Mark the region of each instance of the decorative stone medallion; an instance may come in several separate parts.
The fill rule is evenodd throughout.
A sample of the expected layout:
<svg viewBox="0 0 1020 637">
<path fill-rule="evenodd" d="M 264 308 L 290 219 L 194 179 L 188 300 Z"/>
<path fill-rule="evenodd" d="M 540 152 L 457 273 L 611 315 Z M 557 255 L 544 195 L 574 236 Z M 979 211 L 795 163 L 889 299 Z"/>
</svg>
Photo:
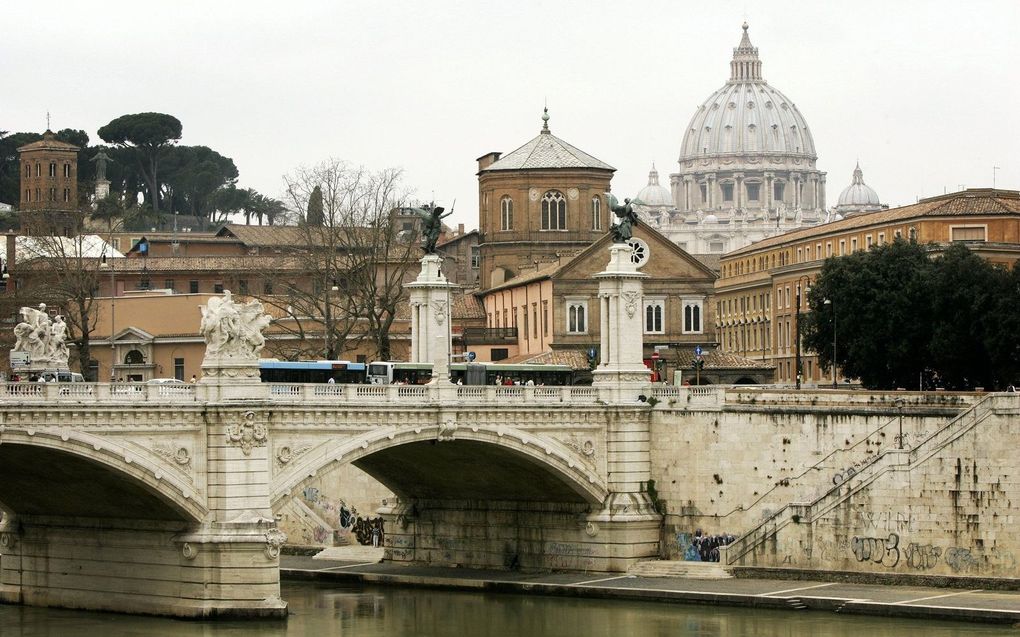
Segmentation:
<svg viewBox="0 0 1020 637">
<path fill-rule="evenodd" d="M 273 528 L 266 532 L 265 539 L 266 546 L 265 553 L 268 559 L 273 560 L 279 558 L 281 547 L 287 540 L 287 534 L 277 528 Z"/>
<path fill-rule="evenodd" d="M 624 302 L 624 308 L 629 318 L 633 318 L 637 310 L 637 306 L 641 296 L 639 292 L 635 291 L 627 291 L 620 294 Z"/>
<path fill-rule="evenodd" d="M 268 436 L 268 430 L 266 425 L 255 421 L 255 412 L 246 410 L 242 417 L 242 421 L 228 426 L 226 434 L 228 442 L 238 445 L 246 456 L 251 454 L 252 448 L 265 446 Z"/>
<path fill-rule="evenodd" d="M 579 197 L 579 192 L 577 188 L 569 188 L 567 194 L 569 199 L 571 200 L 575 200 Z"/>
<path fill-rule="evenodd" d="M 448 307 L 446 301 L 434 301 L 432 306 L 436 322 L 439 325 L 443 325 L 446 319 L 448 311 Z"/>
<path fill-rule="evenodd" d="M 537 201 L 540 197 L 540 193 L 538 189 L 534 188 L 532 188 L 529 192 L 529 197 L 531 201 Z"/>
</svg>

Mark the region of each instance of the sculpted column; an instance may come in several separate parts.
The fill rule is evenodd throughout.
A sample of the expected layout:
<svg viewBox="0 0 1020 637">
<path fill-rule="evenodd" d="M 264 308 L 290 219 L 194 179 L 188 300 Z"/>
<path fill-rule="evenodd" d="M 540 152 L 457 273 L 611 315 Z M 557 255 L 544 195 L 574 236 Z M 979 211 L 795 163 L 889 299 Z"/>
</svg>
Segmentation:
<svg viewBox="0 0 1020 637">
<path fill-rule="evenodd" d="M 421 259 L 421 271 L 415 282 L 405 285 L 410 291 L 411 321 L 411 362 L 429 363 L 433 365 L 433 382 L 449 381 L 449 364 L 451 351 L 451 292 L 456 286 L 448 282 L 441 270 L 442 258 L 430 252 Z"/>
<path fill-rule="evenodd" d="M 650 370 L 643 364 L 643 281 L 646 277 L 631 260 L 632 250 L 629 244 L 617 242 L 610 247 L 610 262 L 606 270 L 594 275 L 599 284 L 602 353 L 599 366 L 594 372 L 594 383 L 607 397 L 607 461 L 609 494 L 599 512 L 588 516 L 588 534 L 607 548 L 607 570 L 624 570 L 637 559 L 653 556 L 658 553 L 658 531 L 661 519 L 646 491 L 650 475 L 650 408 L 638 398 L 650 391 Z"/>
<path fill-rule="evenodd" d="M 271 320 L 257 300 L 243 305 L 234 302 L 228 290 L 222 298 L 212 297 L 202 311 L 201 331 L 206 341 L 206 354 L 202 364 L 203 377 L 199 385 L 199 396 L 205 393 L 207 418 L 205 458 L 208 514 L 204 520 L 173 539 L 179 550 L 183 581 L 197 583 L 192 603 L 206 610 L 199 614 L 246 616 L 286 616 L 286 604 L 279 596 L 279 554 L 287 536 L 277 528 L 269 497 L 270 466 L 269 461 L 270 416 L 265 385 L 259 382 L 258 357 L 265 343 L 261 331 Z"/>
</svg>

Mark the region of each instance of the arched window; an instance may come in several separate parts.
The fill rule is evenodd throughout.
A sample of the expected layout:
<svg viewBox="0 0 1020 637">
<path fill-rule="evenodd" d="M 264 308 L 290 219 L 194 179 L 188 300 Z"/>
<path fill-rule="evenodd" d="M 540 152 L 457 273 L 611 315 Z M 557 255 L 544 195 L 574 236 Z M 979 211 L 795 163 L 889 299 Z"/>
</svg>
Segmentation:
<svg viewBox="0 0 1020 637">
<path fill-rule="evenodd" d="M 684 333 L 702 333 L 701 319 L 702 315 L 702 304 L 701 300 L 684 300 Z"/>
<path fill-rule="evenodd" d="M 71 174 L 71 167 L 70 163 L 65 163 L 64 166 L 64 177 L 66 178 L 70 178 Z"/>
<path fill-rule="evenodd" d="M 142 353 L 137 350 L 130 350 L 125 356 L 124 363 L 128 365 L 135 365 L 144 364 L 144 357 Z"/>
<path fill-rule="evenodd" d="M 645 325 L 644 329 L 645 333 L 663 333 L 663 319 L 665 299 L 654 299 L 646 300 L 645 307 Z"/>
<path fill-rule="evenodd" d="M 567 300 L 567 333 L 580 334 L 586 333 L 586 327 L 587 301 L 579 300 Z"/>
<path fill-rule="evenodd" d="M 542 223 L 541 228 L 544 230 L 560 230 L 565 229 L 565 223 L 566 201 L 562 194 L 557 191 L 549 191 L 543 196 L 541 205 Z"/>
<path fill-rule="evenodd" d="M 500 202 L 501 216 L 501 230 L 513 230 L 513 200 L 508 196 L 503 196 Z"/>
<path fill-rule="evenodd" d="M 597 195 L 592 198 L 591 208 L 592 212 L 592 229 L 597 231 L 602 229 L 601 216 L 601 198 Z"/>
<path fill-rule="evenodd" d="M 56 177 L 57 175 L 57 167 L 56 162 L 50 162 L 49 167 L 49 177 Z"/>
<path fill-rule="evenodd" d="M 24 175 L 27 179 L 31 177 L 31 164 L 27 162 L 26 161 L 24 167 L 25 165 Z"/>
<path fill-rule="evenodd" d="M 40 177 L 41 175 L 41 165 L 38 161 L 35 166 L 35 173 L 36 177 Z"/>
</svg>

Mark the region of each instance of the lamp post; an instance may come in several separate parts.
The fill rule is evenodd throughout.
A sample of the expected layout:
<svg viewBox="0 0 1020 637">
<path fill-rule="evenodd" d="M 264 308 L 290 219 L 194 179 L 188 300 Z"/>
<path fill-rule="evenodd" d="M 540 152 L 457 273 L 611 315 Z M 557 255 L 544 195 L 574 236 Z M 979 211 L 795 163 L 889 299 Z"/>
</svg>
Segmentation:
<svg viewBox="0 0 1020 637">
<path fill-rule="evenodd" d="M 801 335 L 800 324 L 801 314 L 802 292 L 801 282 L 810 283 L 810 278 L 806 275 L 802 275 L 798 280 L 796 290 L 796 306 L 795 310 L 796 314 L 795 321 L 796 357 L 795 371 L 796 377 L 796 389 L 801 389 L 802 375 L 801 342 Z M 806 289 L 810 289 L 808 284 Z"/>
<path fill-rule="evenodd" d="M 833 340 L 832 347 L 832 383 L 833 389 L 837 389 L 836 364 L 836 328 L 837 330 L 835 304 L 831 299 L 825 299 L 823 304 L 831 307 L 832 311 Z"/>
<path fill-rule="evenodd" d="M 324 340 L 325 348 L 325 355 L 327 360 L 333 360 L 334 356 L 332 337 L 332 316 L 330 292 L 337 292 L 339 289 L 334 280 L 330 285 L 324 286 L 325 292 L 325 307 L 324 311 L 325 331 L 325 336 Z"/>
<path fill-rule="evenodd" d="M 111 321 L 110 328 L 110 381 L 112 384 L 115 380 L 115 346 L 114 341 L 115 327 L 115 295 L 116 297 L 114 274 L 114 269 L 112 261 L 108 261 L 104 251 L 100 264 L 101 268 L 109 268 L 110 274 Z"/>
</svg>

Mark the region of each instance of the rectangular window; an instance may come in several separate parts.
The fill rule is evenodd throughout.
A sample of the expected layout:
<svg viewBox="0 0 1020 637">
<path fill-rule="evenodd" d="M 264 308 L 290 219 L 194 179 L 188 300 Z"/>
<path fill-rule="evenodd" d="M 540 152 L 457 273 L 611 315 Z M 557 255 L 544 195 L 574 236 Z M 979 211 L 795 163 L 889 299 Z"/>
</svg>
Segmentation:
<svg viewBox="0 0 1020 637">
<path fill-rule="evenodd" d="M 532 303 L 532 315 L 533 335 L 536 340 L 538 337 L 539 323 L 538 318 L 538 314 L 537 303 Z"/>
<path fill-rule="evenodd" d="M 879 234 L 878 232 L 878 245 L 880 246 L 885 244 L 885 234 L 884 232 L 880 232 Z"/>
<path fill-rule="evenodd" d="M 478 269 L 480 266 L 480 250 L 479 246 L 471 246 L 470 250 L 471 266 L 472 269 Z"/>
<path fill-rule="evenodd" d="M 708 198 L 707 195 L 707 184 L 702 183 L 700 184 L 701 200 L 703 203 L 707 203 Z"/>
<path fill-rule="evenodd" d="M 218 294 L 222 294 L 224 290 L 224 287 L 222 282 L 214 282 L 213 289 L 214 293 Z"/>
<path fill-rule="evenodd" d="M 199 292 L 199 282 L 196 280 L 189 280 L 189 293 L 195 294 Z"/>
<path fill-rule="evenodd" d="M 266 280 L 264 283 L 264 294 L 268 295 L 273 294 L 273 284 L 271 280 Z"/>
<path fill-rule="evenodd" d="M 249 295 L 249 290 L 248 281 L 244 279 L 238 280 L 238 290 L 239 294 L 245 295 Z"/>
<path fill-rule="evenodd" d="M 826 258 L 831 257 L 832 255 L 832 242 L 827 242 L 826 245 Z"/>
<path fill-rule="evenodd" d="M 173 291 L 175 288 L 175 283 L 173 279 L 166 279 L 164 283 L 164 289 L 165 289 Z"/>
<path fill-rule="evenodd" d="M 870 249 L 872 245 L 872 234 L 871 236 L 870 234 L 865 236 L 865 243 L 866 249 Z"/>
<path fill-rule="evenodd" d="M 731 183 L 722 183 L 721 186 L 723 198 L 723 202 L 733 202 L 734 185 Z"/>
<path fill-rule="evenodd" d="M 529 318 L 527 308 L 522 308 L 523 322 L 523 326 L 522 335 L 524 339 L 528 339 L 529 335 Z"/>
<path fill-rule="evenodd" d="M 185 363 L 184 358 L 174 358 L 174 378 L 181 381 L 185 380 L 185 372 L 184 367 Z"/>
<path fill-rule="evenodd" d="M 503 360 L 509 358 L 509 350 L 506 348 L 494 348 L 490 350 L 490 356 L 492 361 L 495 362 Z"/>
<path fill-rule="evenodd" d="M 851 253 L 857 252 L 858 242 L 857 238 L 852 238 L 851 241 Z"/>
<path fill-rule="evenodd" d="M 776 182 L 772 185 L 774 186 L 773 199 L 774 201 L 779 202 L 783 201 L 784 195 L 784 184 L 781 182 Z"/>
<path fill-rule="evenodd" d="M 750 183 L 746 185 L 748 201 L 758 201 L 760 194 L 760 184 L 756 183 Z"/>
<path fill-rule="evenodd" d="M 802 249 L 798 247 L 797 252 L 797 263 L 798 263 L 802 262 Z"/>
<path fill-rule="evenodd" d="M 951 227 L 951 241 L 986 241 L 986 228 L 983 226 L 959 226 L 955 227 Z"/>
<path fill-rule="evenodd" d="M 542 327 L 543 335 L 549 335 L 549 322 L 548 301 L 542 301 L 543 310 L 543 314 Z"/>
<path fill-rule="evenodd" d="M 846 242 L 845 240 L 840 240 L 839 243 L 839 255 L 842 256 L 845 254 L 845 250 Z"/>
</svg>

